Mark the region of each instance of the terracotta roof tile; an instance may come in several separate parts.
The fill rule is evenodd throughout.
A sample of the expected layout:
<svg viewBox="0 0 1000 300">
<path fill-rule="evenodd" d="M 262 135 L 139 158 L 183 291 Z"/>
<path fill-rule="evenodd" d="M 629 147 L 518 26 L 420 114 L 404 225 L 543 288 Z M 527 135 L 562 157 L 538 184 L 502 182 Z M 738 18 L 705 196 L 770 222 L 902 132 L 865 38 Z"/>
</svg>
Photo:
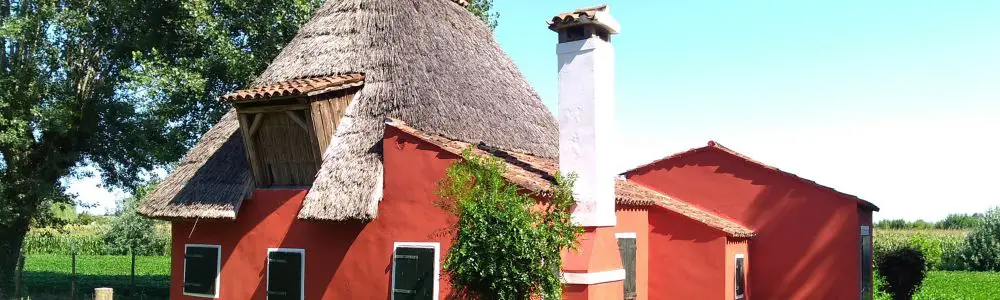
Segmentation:
<svg viewBox="0 0 1000 300">
<path fill-rule="evenodd" d="M 864 200 L 854 195 L 842 192 L 830 187 L 820 184 L 816 182 L 799 176 L 753 159 L 745 155 L 726 147 L 715 141 L 709 141 L 705 147 L 695 148 L 668 156 L 637 167 L 622 173 L 624 175 L 656 165 L 662 162 L 687 156 L 691 154 L 697 153 L 709 150 L 715 150 L 736 157 L 745 161 L 756 167 L 769 170 L 777 174 L 791 178 L 815 187 L 819 189 L 828 191 L 847 199 L 855 201 L 860 205 L 874 211 L 879 211 L 879 208 L 871 202 Z"/>
<path fill-rule="evenodd" d="M 305 78 L 289 80 L 271 85 L 255 87 L 234 92 L 221 97 L 221 100 L 225 102 L 237 102 L 261 100 L 277 97 L 286 97 L 306 95 L 313 92 L 327 90 L 333 90 L 362 85 L 365 77 L 365 75 L 355 73 L 351 74 L 335 75 Z"/>
<path fill-rule="evenodd" d="M 573 11 L 559 14 L 553 17 L 548 23 L 549 25 L 566 24 L 579 21 L 584 18 L 594 19 L 599 11 L 603 11 L 607 9 L 607 5 L 599 5 L 597 6 L 589 7 L 577 9 Z"/>
<path fill-rule="evenodd" d="M 547 21 L 550 29 L 555 30 L 571 26 L 583 24 L 597 24 L 605 27 L 613 33 L 618 33 L 618 22 L 609 15 L 609 9 L 608 5 L 599 5 L 597 6 L 589 7 L 577 9 L 569 12 L 559 14 Z"/>
<path fill-rule="evenodd" d="M 530 191 L 544 195 L 549 193 L 555 174 L 558 170 L 558 161 L 554 159 L 544 158 L 521 153 L 499 150 L 484 144 L 474 144 L 447 138 L 439 135 L 426 133 L 411 127 L 398 120 L 390 119 L 386 124 L 408 134 L 437 146 L 448 153 L 459 155 L 466 149 L 471 149 L 475 155 L 491 156 L 501 159 L 508 165 L 504 177 L 511 182 Z M 616 180 L 616 203 L 624 205 L 651 206 L 657 206 L 679 214 L 706 225 L 724 232 L 733 237 L 751 237 L 755 235 L 752 230 L 731 220 L 701 209 L 693 205 L 675 198 L 641 186 L 636 183 L 624 180 Z"/>
</svg>

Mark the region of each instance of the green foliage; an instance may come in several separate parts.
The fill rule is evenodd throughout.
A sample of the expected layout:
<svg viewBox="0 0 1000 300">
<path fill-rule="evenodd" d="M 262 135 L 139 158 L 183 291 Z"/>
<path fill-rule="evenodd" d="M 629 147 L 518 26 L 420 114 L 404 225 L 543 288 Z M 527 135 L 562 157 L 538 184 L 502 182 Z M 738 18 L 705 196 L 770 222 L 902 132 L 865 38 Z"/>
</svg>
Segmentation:
<svg viewBox="0 0 1000 300">
<path fill-rule="evenodd" d="M 951 229 L 955 230 L 962 229 L 971 229 L 976 227 L 982 222 L 983 214 L 977 213 L 972 214 L 950 214 L 943 220 L 934 223 L 921 220 L 912 221 L 907 221 L 903 219 L 898 219 L 882 220 L 874 224 L 875 228 L 884 229 Z"/>
<path fill-rule="evenodd" d="M 105 235 L 105 240 L 108 246 L 111 250 L 109 254 L 116 255 L 125 255 L 133 252 L 137 255 L 158 255 L 163 249 L 162 245 L 157 245 L 157 237 L 154 231 L 150 230 L 155 224 L 154 220 L 146 218 L 138 214 L 137 208 L 142 199 L 151 191 L 155 184 L 152 184 L 139 189 L 133 197 L 126 198 L 122 203 L 119 203 L 119 210 L 118 215 L 111 224 L 110 230 Z"/>
<path fill-rule="evenodd" d="M 978 272 L 956 272 L 935 271 L 929 272 L 920 289 L 914 296 L 913 299 L 918 300 L 966 300 L 995 299 L 996 295 L 1000 295 L 1000 273 Z M 874 300 L 892 300 L 891 296 L 883 290 L 876 288 Z M 877 283 L 875 286 L 880 287 Z M 879 280 L 877 276 L 875 280 Z"/>
<path fill-rule="evenodd" d="M 980 225 L 966 237 L 965 245 L 961 250 L 960 258 L 965 270 L 974 271 L 1000 271 L 1000 208 L 994 208 L 986 213 Z"/>
<path fill-rule="evenodd" d="M 321 0 L 126 0 L 63 1 L 59 0 L 0 0 L 0 297 L 10 284 L 16 255 L 32 220 L 46 219 L 46 204 L 73 202 L 60 183 L 62 177 L 87 175 L 89 166 L 99 170 L 105 184 L 132 189 L 146 180 L 150 170 L 177 161 L 199 135 L 217 121 L 227 108 L 216 97 L 240 87 L 245 87 L 276 55 L 319 4 Z"/>
<path fill-rule="evenodd" d="M 74 221 L 73 223 L 79 225 L 88 225 L 94 222 L 95 222 L 96 218 L 92 215 L 87 212 L 81 212 Z"/>
<path fill-rule="evenodd" d="M 532 196 L 520 193 L 520 188 L 510 183 L 503 176 L 506 166 L 496 158 L 474 156 L 469 149 L 463 153 L 463 158 L 448 169 L 446 179 L 441 182 L 439 206 L 457 216 L 455 240 L 444 263 L 444 267 L 457 291 L 476 299 L 500 299 L 521 300 L 539 296 L 549 299 L 561 299 L 562 288 L 559 276 L 561 268 L 561 250 L 575 247 L 578 236 L 583 230 L 571 222 L 572 190 L 574 176 L 564 177 L 557 175 L 552 194 L 547 201 L 537 202 Z"/>
<path fill-rule="evenodd" d="M 468 10 L 479 18 L 491 28 L 495 29 L 498 25 L 499 13 L 495 12 L 491 12 L 493 4 L 493 0 L 469 0 Z"/>
<path fill-rule="evenodd" d="M 928 270 L 933 270 L 941 263 L 943 252 L 942 243 L 940 239 L 936 239 L 925 233 L 918 233 L 910 238 L 908 245 L 923 254 L 925 261 L 925 268 Z"/>
<path fill-rule="evenodd" d="M 42 254 L 49 254 L 70 255 L 74 247 L 79 255 L 110 255 L 123 252 L 119 249 L 113 248 L 107 241 L 114 217 L 106 220 L 96 221 L 88 225 L 76 225 L 72 224 L 57 228 L 37 228 L 30 230 L 24 241 L 23 252 L 29 255 Z M 144 252 L 136 252 L 141 255 L 170 255 L 170 228 L 168 223 L 162 222 L 156 222 L 154 226 L 146 229 L 154 237 L 145 248 Z"/>
<path fill-rule="evenodd" d="M 950 214 L 943 220 L 935 224 L 935 228 L 942 229 L 972 229 L 977 227 L 983 223 L 984 214 L 976 213 L 974 214 Z"/>
<path fill-rule="evenodd" d="M 25 270 L 23 284 L 25 293 L 35 299 L 64 299 L 70 294 L 71 256 L 67 255 L 28 255 L 25 260 Z M 100 256 L 78 255 L 77 259 L 78 295 L 79 299 L 87 299 L 95 287 L 111 287 L 115 289 L 116 296 L 126 296 L 130 291 L 129 287 L 131 266 L 130 256 Z M 136 256 L 136 287 L 135 294 L 143 296 L 134 298 L 151 299 L 169 299 L 170 256 Z"/>
<path fill-rule="evenodd" d="M 919 249 L 928 255 L 928 268 L 942 270 L 962 270 L 962 266 L 958 261 L 958 257 L 968 231 L 956 230 L 909 230 L 879 229 L 875 231 L 873 252 L 876 259 L 887 252 L 904 247 L 911 247 Z"/>
<path fill-rule="evenodd" d="M 889 293 L 894 300 L 910 300 L 919 289 L 927 273 L 926 262 L 923 255 L 919 250 L 909 247 L 905 247 L 899 249 L 893 250 L 879 257 L 875 264 L 880 276 L 881 289 Z"/>
</svg>

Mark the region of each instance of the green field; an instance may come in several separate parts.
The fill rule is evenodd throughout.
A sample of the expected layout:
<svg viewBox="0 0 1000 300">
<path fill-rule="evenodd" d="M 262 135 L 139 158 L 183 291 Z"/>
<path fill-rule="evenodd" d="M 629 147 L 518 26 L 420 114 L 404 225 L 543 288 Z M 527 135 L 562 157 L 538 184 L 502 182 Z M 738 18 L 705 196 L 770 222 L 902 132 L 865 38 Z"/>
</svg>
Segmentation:
<svg viewBox="0 0 1000 300">
<path fill-rule="evenodd" d="M 169 295 L 170 258 L 165 256 L 136 257 L 136 272 L 134 296 L 130 296 L 130 256 L 77 256 L 77 299 L 90 299 L 95 287 L 114 287 L 116 298 L 124 299 L 167 299 Z M 71 287 L 71 257 L 67 255 L 28 255 L 25 260 L 25 268 L 23 278 L 24 295 L 28 295 L 33 299 L 69 299 Z"/>
<path fill-rule="evenodd" d="M 955 272 L 935 271 L 929 273 L 920 291 L 914 299 L 917 300 L 981 300 L 1000 299 L 1000 273 L 970 272 Z"/>
</svg>

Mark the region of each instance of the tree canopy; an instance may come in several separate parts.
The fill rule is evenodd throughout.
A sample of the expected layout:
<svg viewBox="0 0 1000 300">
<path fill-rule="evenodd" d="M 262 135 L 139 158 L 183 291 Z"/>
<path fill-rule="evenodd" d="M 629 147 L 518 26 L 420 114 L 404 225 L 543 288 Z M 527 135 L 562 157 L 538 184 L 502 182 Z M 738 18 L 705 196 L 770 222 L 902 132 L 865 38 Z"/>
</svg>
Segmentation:
<svg viewBox="0 0 1000 300">
<path fill-rule="evenodd" d="M 215 99 L 224 93 L 247 85 L 293 36 L 321 1 L 317 0 L 232 1 L 228 0 L 0 0 L 0 253 L 0 285 L 9 286 L 13 263 L 30 221 L 46 210 L 46 203 L 72 203 L 73 195 L 67 195 L 59 179 L 69 176 L 85 176 L 83 165 L 99 170 L 105 184 L 131 190 L 146 181 L 151 170 L 178 160 L 199 135 L 218 120 L 227 108 Z"/>
<path fill-rule="evenodd" d="M 132 191 L 151 179 L 150 171 L 177 161 L 205 130 L 215 124 L 228 107 L 215 100 L 225 93 L 247 86 L 279 52 L 323 0 L 0 0 L 0 298 L 10 285 L 15 261 L 31 220 L 45 217 L 53 203 L 74 203 L 74 195 L 68 195 L 60 180 L 68 177 L 93 175 L 84 170 L 98 170 L 104 184 Z M 495 27 L 497 14 L 490 14 L 491 0 L 475 0 L 469 10 Z"/>
</svg>

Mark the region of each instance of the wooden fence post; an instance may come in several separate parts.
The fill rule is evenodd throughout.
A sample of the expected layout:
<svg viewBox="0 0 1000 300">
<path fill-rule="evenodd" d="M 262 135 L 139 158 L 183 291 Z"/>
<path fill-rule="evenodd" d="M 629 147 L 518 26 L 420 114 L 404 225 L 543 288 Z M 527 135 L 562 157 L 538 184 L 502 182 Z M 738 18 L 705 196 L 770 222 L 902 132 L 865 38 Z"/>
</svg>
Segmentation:
<svg viewBox="0 0 1000 300">
<path fill-rule="evenodd" d="M 94 293 L 94 299 L 97 300 L 113 300 L 113 289 L 111 288 L 95 288 Z"/>
<path fill-rule="evenodd" d="M 134 250 L 135 249 L 130 247 L 131 259 L 131 265 L 130 286 L 129 291 L 131 296 L 135 296 L 136 295 L 135 290 L 136 256 Z"/>
<path fill-rule="evenodd" d="M 14 291 L 14 295 L 15 299 L 21 299 L 21 291 L 22 279 L 24 264 L 24 256 L 22 251 L 18 256 L 17 263 Z"/>
<path fill-rule="evenodd" d="M 71 255 L 71 284 L 70 299 L 76 300 L 76 283 L 77 279 L 76 272 L 76 257 L 77 253 L 75 247 L 73 247 Z"/>
</svg>

